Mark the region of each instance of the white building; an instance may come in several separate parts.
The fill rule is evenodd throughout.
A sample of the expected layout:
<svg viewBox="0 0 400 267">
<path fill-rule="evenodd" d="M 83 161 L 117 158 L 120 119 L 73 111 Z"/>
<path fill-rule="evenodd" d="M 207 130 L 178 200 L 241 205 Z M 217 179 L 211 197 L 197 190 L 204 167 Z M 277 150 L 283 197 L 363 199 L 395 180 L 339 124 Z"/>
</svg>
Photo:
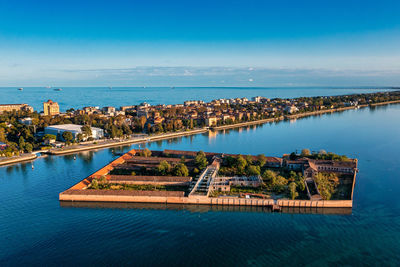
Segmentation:
<svg viewBox="0 0 400 267">
<path fill-rule="evenodd" d="M 54 125 L 46 127 L 45 128 L 45 134 L 51 134 L 57 136 L 58 139 L 63 140 L 62 134 L 65 132 L 71 132 L 75 140 L 79 133 L 82 133 L 82 125 L 68 124 L 64 124 L 62 125 Z M 104 137 L 104 133 L 103 129 L 97 128 L 95 127 L 91 127 L 92 135 L 91 137 L 95 139 L 99 139 Z"/>
<path fill-rule="evenodd" d="M 23 118 L 19 119 L 19 122 L 25 125 L 32 125 L 32 118 L 26 117 L 28 118 Z"/>
</svg>

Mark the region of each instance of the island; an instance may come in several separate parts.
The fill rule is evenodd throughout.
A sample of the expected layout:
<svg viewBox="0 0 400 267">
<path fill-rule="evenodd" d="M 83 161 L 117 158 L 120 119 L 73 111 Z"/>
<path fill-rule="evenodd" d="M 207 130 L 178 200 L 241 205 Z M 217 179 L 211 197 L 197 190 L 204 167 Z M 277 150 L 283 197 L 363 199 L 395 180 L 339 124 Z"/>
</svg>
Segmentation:
<svg viewBox="0 0 400 267">
<path fill-rule="evenodd" d="M 353 193 L 356 180 L 357 168 L 357 159 L 352 159 L 322 150 L 318 152 L 311 153 L 308 149 L 303 149 L 300 154 L 293 153 L 284 155 L 280 157 L 268 157 L 263 154 L 257 155 L 238 155 L 234 154 L 171 150 L 153 151 L 146 149 L 137 150 L 133 149 L 113 161 L 65 191 L 59 194 L 59 201 L 120 202 L 213 205 L 261 206 L 279 210 L 283 207 L 339 208 L 351 208 L 353 203 Z"/>
</svg>

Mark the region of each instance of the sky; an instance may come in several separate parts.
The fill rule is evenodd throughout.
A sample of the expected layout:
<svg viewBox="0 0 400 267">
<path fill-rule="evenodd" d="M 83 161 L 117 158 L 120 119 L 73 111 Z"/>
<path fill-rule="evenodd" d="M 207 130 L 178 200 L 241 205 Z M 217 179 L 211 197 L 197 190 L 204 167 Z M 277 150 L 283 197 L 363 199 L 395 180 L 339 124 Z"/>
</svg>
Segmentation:
<svg viewBox="0 0 400 267">
<path fill-rule="evenodd" d="M 237 0 L 167 1 L 82 0 L 54 1 L 0 0 L 0 86 L 256 86 L 400 86 L 400 1 L 396 0 L 337 0 L 333 1 L 311 0 L 273 0 Z"/>
</svg>

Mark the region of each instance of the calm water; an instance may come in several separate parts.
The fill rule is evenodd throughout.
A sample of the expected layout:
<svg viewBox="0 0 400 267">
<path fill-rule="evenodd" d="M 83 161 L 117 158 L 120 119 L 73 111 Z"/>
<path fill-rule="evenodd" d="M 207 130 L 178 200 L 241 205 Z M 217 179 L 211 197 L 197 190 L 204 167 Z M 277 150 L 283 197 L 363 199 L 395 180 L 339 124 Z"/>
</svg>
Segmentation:
<svg viewBox="0 0 400 267">
<path fill-rule="evenodd" d="M 400 156 L 400 104 L 370 109 L 353 110 L 334 114 L 235 130 L 180 138 L 148 144 L 151 149 L 172 149 L 199 150 L 234 153 L 263 153 L 276 156 L 306 147 L 315 150 L 324 149 L 358 158 L 360 170 L 354 195 L 354 207 L 351 215 L 336 215 L 271 213 L 259 209 L 251 212 L 236 210 L 219 211 L 193 207 L 184 210 L 174 206 L 162 209 L 124 206 L 98 207 L 61 207 L 58 198 L 58 194 L 116 157 L 114 153 L 126 151 L 131 147 L 108 149 L 78 154 L 77 160 L 73 160 L 73 156 L 53 156 L 39 159 L 34 162 L 35 170 L 29 163 L 0 168 L 0 265 L 105 265 L 188 266 L 212 265 L 225 266 L 285 266 L 290 265 L 329 266 L 356 265 L 383 266 L 400 266 Z"/>
<path fill-rule="evenodd" d="M 320 96 L 339 95 L 357 93 L 364 93 L 388 90 L 390 89 L 341 88 L 260 88 L 238 87 L 215 88 L 211 87 L 204 88 L 182 87 L 173 88 L 167 87 L 137 88 L 139 87 L 121 87 L 109 89 L 108 87 L 76 87 L 62 88 L 62 91 L 54 91 L 53 88 L 35 87 L 26 88 L 22 91 L 18 91 L 16 87 L 4 87 L 0 89 L 0 104 L 15 103 L 26 103 L 34 107 L 35 110 L 41 111 L 43 108 L 42 103 L 50 99 L 59 103 L 61 111 L 64 111 L 69 108 L 81 108 L 85 106 L 112 106 L 119 107 L 125 105 L 135 105 L 143 102 L 147 102 L 151 104 L 179 104 L 192 99 L 208 101 L 220 98 L 228 98 L 245 97 L 250 98 L 258 95 L 271 98 L 281 97 L 282 98 L 292 98 L 302 96 Z"/>
</svg>

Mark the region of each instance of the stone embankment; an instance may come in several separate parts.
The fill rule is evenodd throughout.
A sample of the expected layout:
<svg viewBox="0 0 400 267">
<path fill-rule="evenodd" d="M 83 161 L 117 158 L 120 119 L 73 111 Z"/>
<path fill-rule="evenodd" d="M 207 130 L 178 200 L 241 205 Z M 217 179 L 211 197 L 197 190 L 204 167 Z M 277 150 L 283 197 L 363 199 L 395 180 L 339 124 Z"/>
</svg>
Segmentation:
<svg viewBox="0 0 400 267">
<path fill-rule="evenodd" d="M 305 200 L 295 200 L 281 199 L 277 200 L 271 199 L 260 199 L 254 198 L 250 199 L 233 197 L 225 197 L 215 198 L 203 196 L 190 197 L 178 196 L 170 196 L 163 191 L 145 191 L 140 195 L 135 192 L 127 190 L 68 190 L 59 194 L 59 200 L 64 201 L 114 202 L 139 203 L 152 203 L 175 204 L 215 205 L 249 206 L 272 207 L 276 205 L 280 207 L 307 208 L 352 208 L 352 200 L 321 200 L 317 201 Z"/>
<path fill-rule="evenodd" d="M 37 155 L 35 154 L 24 154 L 24 155 L 8 158 L 6 158 L 0 159 L 0 166 L 9 165 L 24 162 L 33 160 L 37 158 Z"/>
</svg>

